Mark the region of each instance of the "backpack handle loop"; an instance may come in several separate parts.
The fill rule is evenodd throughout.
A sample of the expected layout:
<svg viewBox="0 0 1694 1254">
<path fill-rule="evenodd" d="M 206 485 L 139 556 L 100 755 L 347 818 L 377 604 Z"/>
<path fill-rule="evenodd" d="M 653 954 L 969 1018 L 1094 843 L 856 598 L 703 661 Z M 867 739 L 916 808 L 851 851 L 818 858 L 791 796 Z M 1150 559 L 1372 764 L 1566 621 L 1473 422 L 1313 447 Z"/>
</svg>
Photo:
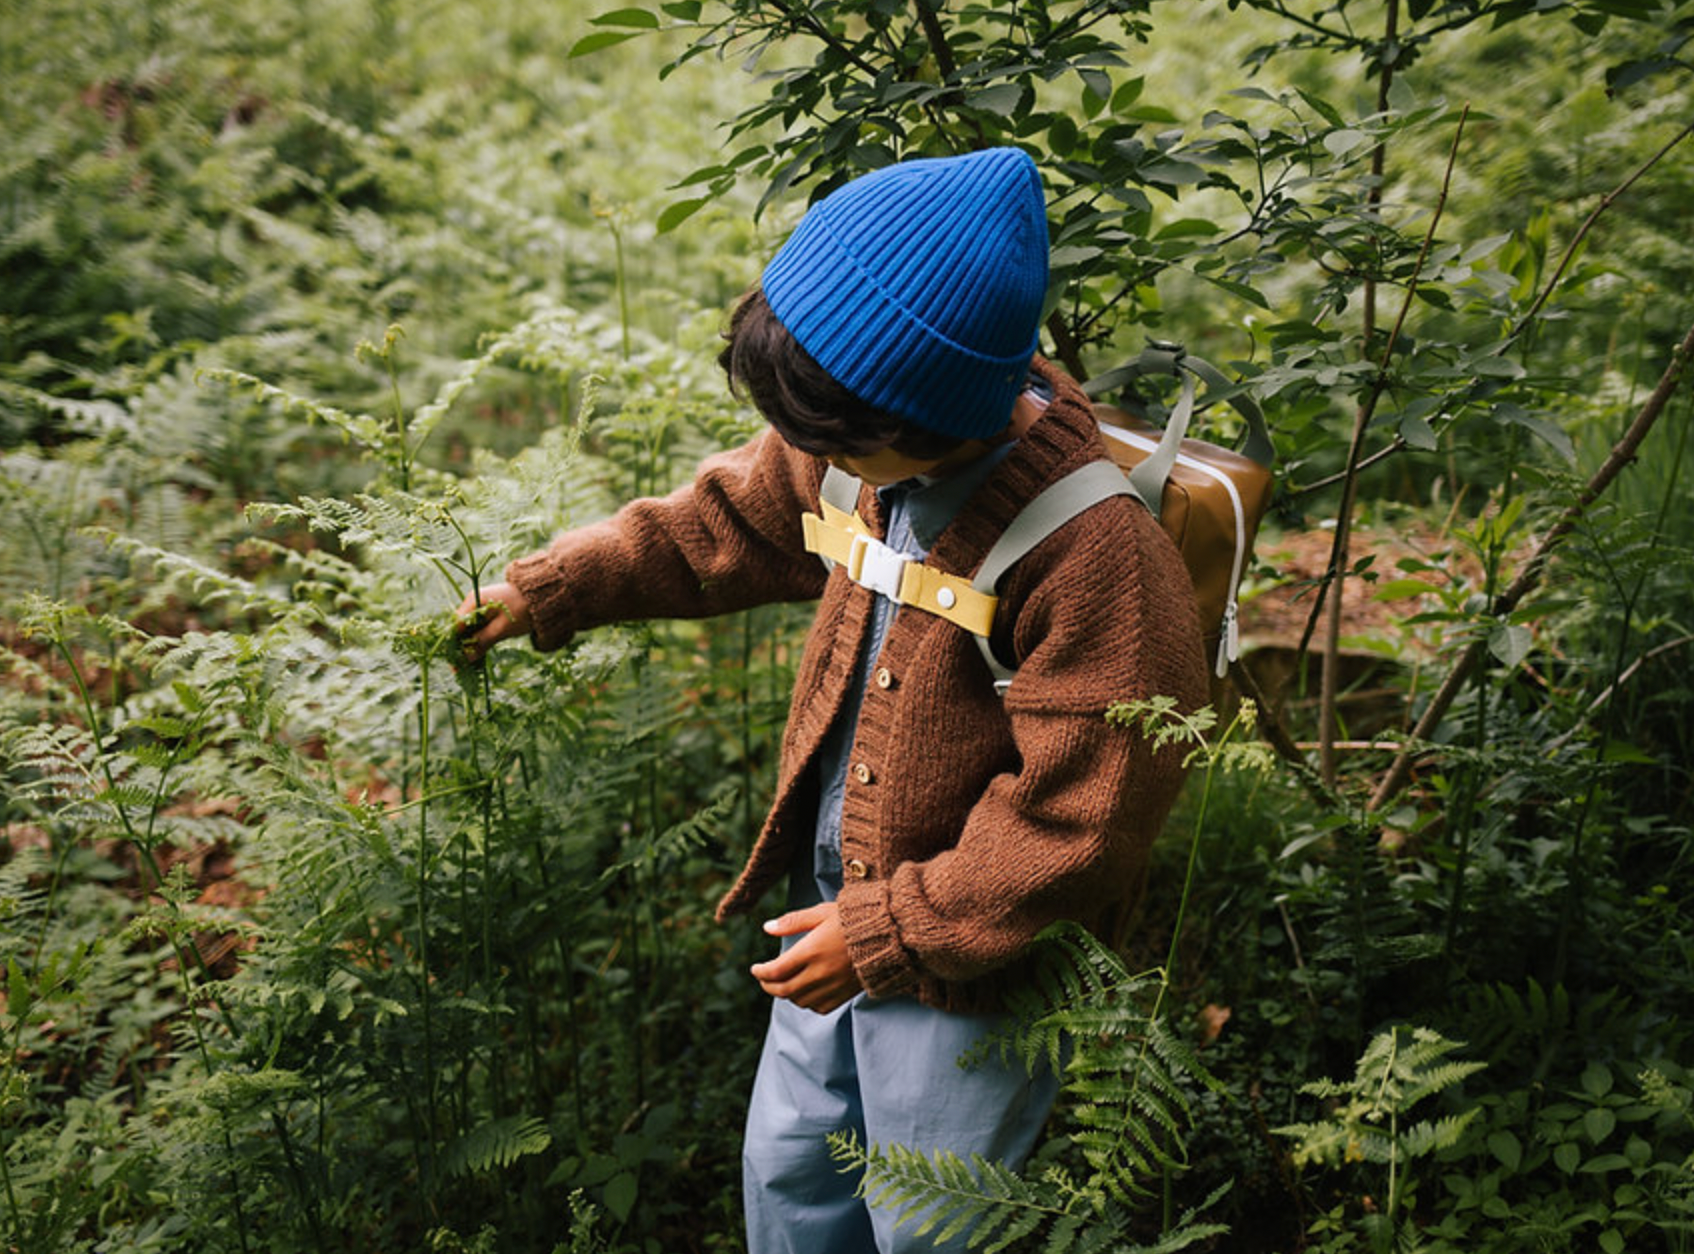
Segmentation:
<svg viewBox="0 0 1694 1254">
<path fill-rule="evenodd" d="M 1131 384 L 1145 375 L 1164 374 L 1204 383 L 1207 389 L 1206 404 L 1224 400 L 1240 414 L 1247 424 L 1247 436 L 1240 452 L 1262 466 L 1269 467 L 1275 462 L 1275 451 L 1262 410 L 1247 392 L 1245 384 L 1233 382 L 1207 361 L 1189 355 L 1183 345 L 1170 341 L 1150 339 L 1145 349 L 1134 359 L 1094 377 L 1084 384 L 1084 390 L 1093 398 Z M 1173 410 L 1166 427 L 1167 432 L 1177 421 L 1177 411 Z M 1187 418 L 1184 414 L 1183 425 L 1186 429 Z"/>
</svg>

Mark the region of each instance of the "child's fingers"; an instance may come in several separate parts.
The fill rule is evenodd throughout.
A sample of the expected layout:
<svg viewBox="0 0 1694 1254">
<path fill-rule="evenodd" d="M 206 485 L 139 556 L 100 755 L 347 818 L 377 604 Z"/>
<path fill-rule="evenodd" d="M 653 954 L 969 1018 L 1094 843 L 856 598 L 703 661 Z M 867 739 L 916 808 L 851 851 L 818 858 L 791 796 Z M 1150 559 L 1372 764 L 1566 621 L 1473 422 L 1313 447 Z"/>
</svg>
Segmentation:
<svg viewBox="0 0 1694 1254">
<path fill-rule="evenodd" d="M 827 913 L 826 905 L 810 907 L 801 910 L 788 912 L 764 923 L 763 930 L 769 935 L 783 937 L 811 930 L 819 925 Z"/>
</svg>

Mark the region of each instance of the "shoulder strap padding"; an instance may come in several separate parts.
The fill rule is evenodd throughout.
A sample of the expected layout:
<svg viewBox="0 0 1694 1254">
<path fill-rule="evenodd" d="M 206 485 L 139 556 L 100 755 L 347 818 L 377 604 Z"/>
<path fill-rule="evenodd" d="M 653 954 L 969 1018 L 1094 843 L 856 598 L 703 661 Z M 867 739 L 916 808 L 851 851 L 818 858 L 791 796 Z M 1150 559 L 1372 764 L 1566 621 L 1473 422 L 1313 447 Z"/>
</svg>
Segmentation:
<svg viewBox="0 0 1694 1254">
<path fill-rule="evenodd" d="M 987 595 L 997 595 L 998 581 L 1014 564 L 1066 523 L 1105 499 L 1115 496 L 1140 497 L 1132 483 L 1117 466 L 1106 460 L 1088 463 L 1054 483 L 1026 504 L 989 550 L 971 583 L 973 588 Z M 975 639 L 999 690 L 1004 691 L 1016 672 L 995 656 L 988 635 L 978 635 Z"/>
<path fill-rule="evenodd" d="M 861 484 L 858 478 L 838 468 L 832 464 L 828 468 L 820 487 L 820 500 L 847 514 L 855 512 Z"/>
</svg>

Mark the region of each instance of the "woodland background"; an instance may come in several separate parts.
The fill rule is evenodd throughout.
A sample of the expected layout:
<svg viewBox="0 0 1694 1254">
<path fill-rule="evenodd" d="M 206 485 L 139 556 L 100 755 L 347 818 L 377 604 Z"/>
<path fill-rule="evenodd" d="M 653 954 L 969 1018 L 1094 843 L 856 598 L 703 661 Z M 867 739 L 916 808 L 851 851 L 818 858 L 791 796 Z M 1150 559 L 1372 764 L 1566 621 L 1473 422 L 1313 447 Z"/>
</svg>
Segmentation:
<svg viewBox="0 0 1694 1254">
<path fill-rule="evenodd" d="M 1247 581 L 1246 654 L 1208 727 L 1123 708 L 1123 734 L 1177 734 L 1199 755 L 1123 954 L 1056 936 L 1018 1047 L 1078 1031 L 1077 1064 L 1050 1138 L 1020 1178 L 880 1151 L 870 1177 L 994 1248 L 1116 1250 L 1694 1250 L 1694 937 L 1688 356 L 1694 319 L 1694 6 L 1646 0 L 1114 0 L 997 5 L 677 0 L 648 9 L 550 2 L 11 1 L 0 23 L 0 1245 L 7 1251 L 735 1251 L 739 1124 L 765 1008 L 747 975 L 763 938 L 709 918 L 761 815 L 804 607 L 601 631 L 552 656 L 507 646 L 480 669 L 457 666 L 446 617 L 468 588 L 556 531 L 683 480 L 700 456 L 757 430 L 711 365 L 722 316 L 814 194 L 895 157 L 1016 141 L 1039 158 L 1050 195 L 1056 277 L 1046 350 L 1096 380 L 1161 336 L 1226 368 L 1266 408 L 1279 450 L 1277 503 Z"/>
</svg>

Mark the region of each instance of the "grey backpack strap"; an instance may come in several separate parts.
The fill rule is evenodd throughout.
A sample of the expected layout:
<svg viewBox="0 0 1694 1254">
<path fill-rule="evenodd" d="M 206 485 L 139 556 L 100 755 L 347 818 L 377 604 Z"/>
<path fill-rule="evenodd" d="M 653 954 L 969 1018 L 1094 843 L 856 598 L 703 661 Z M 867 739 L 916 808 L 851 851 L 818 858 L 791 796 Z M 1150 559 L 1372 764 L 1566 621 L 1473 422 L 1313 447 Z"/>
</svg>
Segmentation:
<svg viewBox="0 0 1694 1254">
<path fill-rule="evenodd" d="M 830 464 L 820 487 L 820 499 L 847 514 L 855 512 L 862 482 L 856 477 Z"/>
<path fill-rule="evenodd" d="M 1186 372 L 1182 376 L 1182 386 L 1179 401 L 1169 415 L 1162 437 L 1153 452 L 1131 470 L 1128 477 L 1136 495 L 1143 501 L 1156 519 L 1160 516 L 1164 488 L 1177 459 L 1191 419 L 1195 401 L 1195 374 Z"/>
<path fill-rule="evenodd" d="M 1124 495 L 1138 498 L 1137 489 L 1117 466 L 1104 460 L 1085 465 L 1048 487 L 1025 506 L 992 546 L 972 582 L 972 587 L 986 595 L 996 595 L 999 579 L 1021 558 L 1067 522 L 1108 497 Z M 987 665 L 994 678 L 996 690 L 1003 694 L 1016 671 L 996 658 L 987 635 L 975 637 Z"/>
<path fill-rule="evenodd" d="M 820 502 L 839 510 L 842 514 L 851 515 L 855 513 L 862 483 L 860 479 L 832 465 L 828 467 L 819 489 Z M 826 569 L 834 569 L 835 561 L 828 556 L 819 555 Z"/>
</svg>

